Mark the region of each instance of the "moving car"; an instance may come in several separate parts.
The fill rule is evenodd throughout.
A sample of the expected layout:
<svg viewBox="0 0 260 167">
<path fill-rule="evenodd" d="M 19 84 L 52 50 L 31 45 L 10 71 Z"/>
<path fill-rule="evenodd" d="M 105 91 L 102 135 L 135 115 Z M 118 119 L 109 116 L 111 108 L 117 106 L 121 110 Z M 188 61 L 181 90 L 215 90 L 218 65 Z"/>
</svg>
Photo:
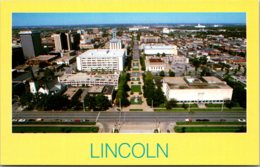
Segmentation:
<svg viewBox="0 0 260 167">
<path fill-rule="evenodd" d="M 237 120 L 239 121 L 237 122 L 246 122 L 246 119 L 241 118 Z"/>
</svg>

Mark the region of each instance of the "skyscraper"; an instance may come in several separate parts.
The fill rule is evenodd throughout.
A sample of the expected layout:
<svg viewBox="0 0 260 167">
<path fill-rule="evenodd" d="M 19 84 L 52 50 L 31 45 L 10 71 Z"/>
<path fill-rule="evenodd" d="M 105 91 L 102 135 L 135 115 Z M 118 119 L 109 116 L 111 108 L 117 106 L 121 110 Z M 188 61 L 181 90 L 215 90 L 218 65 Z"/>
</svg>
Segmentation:
<svg viewBox="0 0 260 167">
<path fill-rule="evenodd" d="M 18 34 L 20 35 L 22 48 L 24 55 L 25 59 L 28 59 L 39 55 L 43 53 L 43 49 L 42 47 L 40 34 L 39 32 L 31 31 L 22 31 Z"/>
<path fill-rule="evenodd" d="M 54 38 L 55 50 L 55 51 L 70 50 L 71 50 L 71 40 L 70 33 L 62 33 L 58 34 L 53 34 L 52 37 Z"/>
</svg>

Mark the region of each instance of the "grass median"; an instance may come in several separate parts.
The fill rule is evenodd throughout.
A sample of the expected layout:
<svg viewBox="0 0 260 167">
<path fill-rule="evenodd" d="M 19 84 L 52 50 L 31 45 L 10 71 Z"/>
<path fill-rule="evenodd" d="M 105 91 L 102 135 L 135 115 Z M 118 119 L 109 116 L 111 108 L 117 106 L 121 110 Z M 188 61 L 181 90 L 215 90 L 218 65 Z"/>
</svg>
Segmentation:
<svg viewBox="0 0 260 167">
<path fill-rule="evenodd" d="M 246 127 L 244 126 L 238 126 L 218 127 L 219 126 L 211 127 L 187 127 L 179 126 L 175 126 L 174 129 L 175 132 L 180 133 L 200 133 L 198 132 L 206 133 L 223 132 L 246 132 Z"/>
<path fill-rule="evenodd" d="M 15 133 L 97 133 L 99 129 L 99 128 L 94 126 L 92 127 L 62 127 L 40 126 L 31 126 L 25 127 L 13 126 L 12 130 L 14 134 Z"/>
</svg>

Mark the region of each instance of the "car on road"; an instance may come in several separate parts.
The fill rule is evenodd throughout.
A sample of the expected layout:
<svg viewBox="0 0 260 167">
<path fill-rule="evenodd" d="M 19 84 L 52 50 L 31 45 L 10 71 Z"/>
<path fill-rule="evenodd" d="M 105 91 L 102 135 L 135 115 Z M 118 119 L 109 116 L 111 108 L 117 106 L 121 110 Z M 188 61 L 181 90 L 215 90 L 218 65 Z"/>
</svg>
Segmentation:
<svg viewBox="0 0 260 167">
<path fill-rule="evenodd" d="M 42 122 L 44 120 L 42 118 L 38 118 L 34 120 L 37 122 Z"/>
<path fill-rule="evenodd" d="M 17 122 L 19 120 L 15 119 L 12 119 L 12 122 Z"/>
<path fill-rule="evenodd" d="M 27 120 L 25 119 L 19 119 L 18 122 L 25 122 Z"/>
<path fill-rule="evenodd" d="M 246 122 L 246 119 L 241 118 L 237 120 L 239 121 L 237 122 Z"/>
<path fill-rule="evenodd" d="M 192 122 L 192 119 L 188 118 L 187 119 L 186 117 L 185 122 Z"/>
<path fill-rule="evenodd" d="M 196 119 L 197 122 L 209 122 L 209 119 Z"/>
<path fill-rule="evenodd" d="M 64 122 L 71 122 L 73 121 L 69 119 L 65 119 Z"/>
</svg>

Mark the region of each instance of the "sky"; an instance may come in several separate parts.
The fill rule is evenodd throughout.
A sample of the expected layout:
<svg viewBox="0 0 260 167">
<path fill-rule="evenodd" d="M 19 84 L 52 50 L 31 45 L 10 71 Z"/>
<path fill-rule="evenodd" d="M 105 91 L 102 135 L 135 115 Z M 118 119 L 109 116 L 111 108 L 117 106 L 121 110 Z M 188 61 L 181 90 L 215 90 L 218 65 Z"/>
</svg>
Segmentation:
<svg viewBox="0 0 260 167">
<path fill-rule="evenodd" d="M 12 20 L 13 26 L 33 26 L 56 25 L 82 25 L 105 24 L 155 24 L 174 23 L 179 24 L 177 23 L 211 24 L 215 24 L 219 23 L 226 24 L 246 24 L 246 13 L 13 13 L 13 18 Z"/>
</svg>

